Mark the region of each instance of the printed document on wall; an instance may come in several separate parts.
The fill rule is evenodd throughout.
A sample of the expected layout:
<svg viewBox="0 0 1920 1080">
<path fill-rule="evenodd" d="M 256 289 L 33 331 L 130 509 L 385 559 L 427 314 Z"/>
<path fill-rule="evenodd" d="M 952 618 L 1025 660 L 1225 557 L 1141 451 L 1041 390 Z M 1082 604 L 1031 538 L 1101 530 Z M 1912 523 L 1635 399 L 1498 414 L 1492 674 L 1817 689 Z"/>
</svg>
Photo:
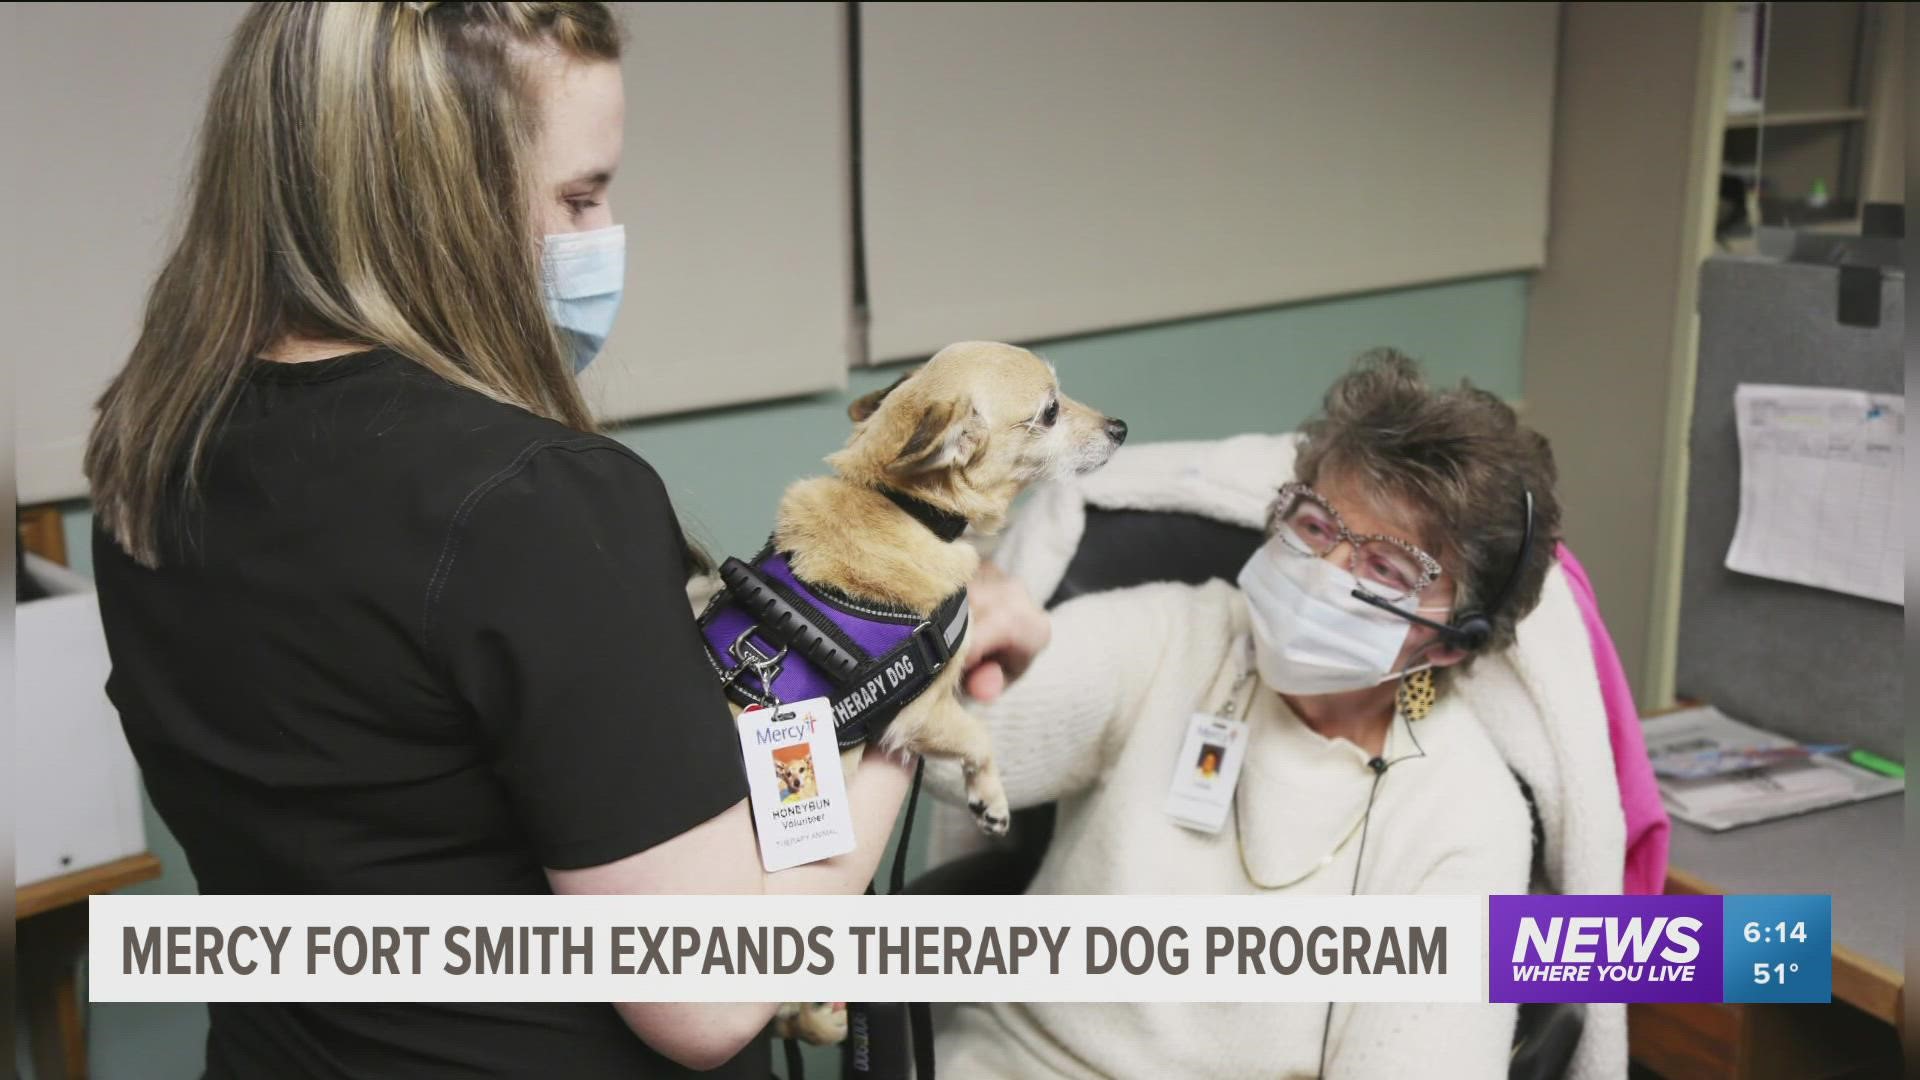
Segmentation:
<svg viewBox="0 0 1920 1080">
<path fill-rule="evenodd" d="M 1851 390 L 1742 383 L 1735 393 L 1741 468 L 1739 517 L 1726 565 L 1730 570 L 1861 596 L 1898 605 L 1903 604 L 1903 534 L 1901 508 L 1904 462 L 1904 397 Z"/>
</svg>

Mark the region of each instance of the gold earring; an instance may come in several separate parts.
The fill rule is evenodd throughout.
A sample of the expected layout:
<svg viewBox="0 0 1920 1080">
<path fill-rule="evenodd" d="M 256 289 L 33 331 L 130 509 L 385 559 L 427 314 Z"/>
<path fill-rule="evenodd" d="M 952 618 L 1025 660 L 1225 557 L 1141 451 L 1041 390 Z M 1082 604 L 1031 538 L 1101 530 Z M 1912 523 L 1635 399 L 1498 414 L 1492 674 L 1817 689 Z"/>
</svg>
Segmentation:
<svg viewBox="0 0 1920 1080">
<path fill-rule="evenodd" d="M 1410 721 L 1417 721 L 1425 718 L 1430 712 L 1436 700 L 1436 693 L 1432 668 L 1427 668 L 1407 674 L 1400 681 L 1396 691 L 1396 704 L 1400 712 Z"/>
</svg>

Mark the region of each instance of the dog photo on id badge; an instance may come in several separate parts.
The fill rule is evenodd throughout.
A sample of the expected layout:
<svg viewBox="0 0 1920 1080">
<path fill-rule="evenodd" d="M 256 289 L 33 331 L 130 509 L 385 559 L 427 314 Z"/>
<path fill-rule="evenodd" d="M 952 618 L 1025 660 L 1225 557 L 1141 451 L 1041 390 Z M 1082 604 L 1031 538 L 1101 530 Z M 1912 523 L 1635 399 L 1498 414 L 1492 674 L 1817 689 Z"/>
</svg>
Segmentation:
<svg viewBox="0 0 1920 1080">
<path fill-rule="evenodd" d="M 749 784 L 751 804 L 764 867 L 769 873 L 853 851 L 855 840 L 830 705 L 824 697 L 770 708 L 751 706 L 738 716 L 738 727 Z"/>
<path fill-rule="evenodd" d="M 783 805 L 814 798 L 818 795 L 818 789 L 813 777 L 813 765 L 810 744 L 801 744 L 796 746 L 784 747 L 773 751 L 775 773 L 780 785 L 780 800 Z"/>
<path fill-rule="evenodd" d="M 1219 832 L 1228 812 L 1247 744 L 1247 724 L 1241 720 L 1203 712 L 1192 715 L 1183 744 L 1176 761 L 1166 803 L 1166 811 L 1179 825 L 1207 832 Z"/>
</svg>

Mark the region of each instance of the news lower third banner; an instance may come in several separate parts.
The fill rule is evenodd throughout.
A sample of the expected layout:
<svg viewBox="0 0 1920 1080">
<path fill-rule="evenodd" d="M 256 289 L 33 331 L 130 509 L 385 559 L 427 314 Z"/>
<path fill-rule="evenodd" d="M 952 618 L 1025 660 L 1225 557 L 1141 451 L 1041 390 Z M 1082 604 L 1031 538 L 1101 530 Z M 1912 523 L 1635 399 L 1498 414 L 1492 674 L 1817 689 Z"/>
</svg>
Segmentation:
<svg viewBox="0 0 1920 1080">
<path fill-rule="evenodd" d="M 529 1002 L 853 1000 L 858 1001 L 1203 1002 L 1827 1001 L 1830 987 L 1830 903 L 1827 897 L 1525 897 L 903 896 L 899 897 L 107 896 L 90 900 L 89 997 L 99 1002 Z"/>
<path fill-rule="evenodd" d="M 1703 895 L 1695 896 L 1499 896 L 1489 897 L 1489 1000 L 1504 1002 L 1828 1002 L 1832 991 L 1831 897 L 1822 895 Z"/>
</svg>

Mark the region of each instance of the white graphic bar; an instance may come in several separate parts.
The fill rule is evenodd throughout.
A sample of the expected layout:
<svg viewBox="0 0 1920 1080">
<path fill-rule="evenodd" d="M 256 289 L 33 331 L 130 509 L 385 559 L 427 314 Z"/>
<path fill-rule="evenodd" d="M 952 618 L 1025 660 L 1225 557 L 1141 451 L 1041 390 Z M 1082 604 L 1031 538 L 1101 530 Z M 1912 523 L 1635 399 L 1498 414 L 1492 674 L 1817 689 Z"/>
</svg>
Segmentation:
<svg viewBox="0 0 1920 1080">
<path fill-rule="evenodd" d="M 786 1000 L 1138 1002 L 1483 1002 L 1486 998 L 1486 897 L 932 896 L 875 897 L 229 896 L 108 895 L 90 900 L 90 993 L 100 1002 L 394 1002 L 773 1001 Z"/>
</svg>

